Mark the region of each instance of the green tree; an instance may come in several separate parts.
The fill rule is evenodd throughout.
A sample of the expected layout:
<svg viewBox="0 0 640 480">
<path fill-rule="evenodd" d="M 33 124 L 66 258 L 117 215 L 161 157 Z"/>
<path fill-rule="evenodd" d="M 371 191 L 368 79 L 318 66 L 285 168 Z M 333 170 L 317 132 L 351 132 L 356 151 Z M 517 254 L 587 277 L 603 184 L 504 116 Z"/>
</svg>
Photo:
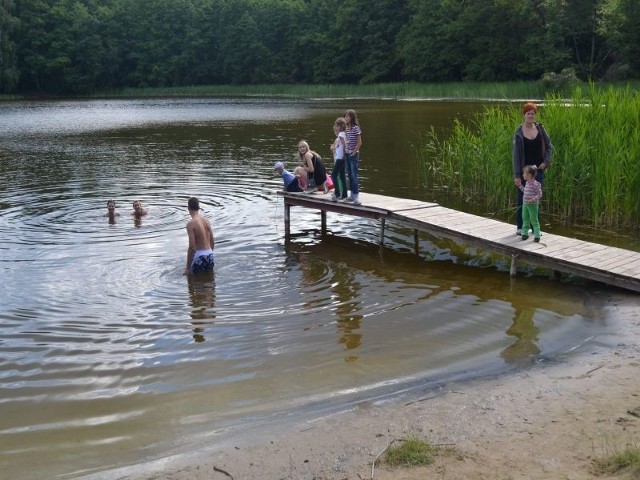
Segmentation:
<svg viewBox="0 0 640 480">
<path fill-rule="evenodd" d="M 14 4 L 12 0 L 0 0 L 0 92 L 8 93 L 14 90 L 18 83 L 19 75 L 17 65 L 16 44 L 14 40 L 14 36 L 19 23 L 18 19 L 13 16 Z"/>
<path fill-rule="evenodd" d="M 239 0 L 237 1 L 221 1 L 216 20 L 220 38 L 219 47 L 217 53 L 217 63 L 222 72 L 223 78 L 227 83 L 238 84 L 246 84 L 264 82 L 265 73 L 263 65 L 263 59 L 269 56 L 269 51 L 262 41 L 262 25 L 256 13 L 258 9 L 260 0 Z"/>
<path fill-rule="evenodd" d="M 600 12 L 604 4 L 604 0 L 564 0 L 564 11 L 558 12 L 566 26 L 567 44 L 571 46 L 573 53 L 573 59 L 578 74 L 585 79 L 597 78 L 604 70 L 610 53 L 600 33 L 598 27 L 601 20 Z"/>
<path fill-rule="evenodd" d="M 371 2 L 360 0 L 356 6 L 360 13 L 355 23 L 361 22 L 363 26 L 360 39 L 362 47 L 355 71 L 361 83 L 366 83 L 396 81 L 400 80 L 402 63 L 397 55 L 397 34 L 409 19 L 409 13 L 407 7 L 407 0 L 378 0 L 375 4 L 375 8 L 371 8 Z"/>
<path fill-rule="evenodd" d="M 422 82 L 463 80 L 462 66 L 467 58 L 466 49 L 455 27 L 455 19 L 460 16 L 463 9 L 462 2 L 455 0 L 409 0 L 408 6 L 409 12 L 409 20 L 399 33 L 397 52 L 403 65 L 402 72 L 406 79 Z"/>
<path fill-rule="evenodd" d="M 618 77 L 629 78 L 637 78 L 640 74 L 640 0 L 607 0 L 600 9 L 601 17 L 601 22 L 599 26 L 599 31 L 615 51 L 615 63 L 613 67 L 616 73 L 612 75 L 614 79 Z"/>
</svg>

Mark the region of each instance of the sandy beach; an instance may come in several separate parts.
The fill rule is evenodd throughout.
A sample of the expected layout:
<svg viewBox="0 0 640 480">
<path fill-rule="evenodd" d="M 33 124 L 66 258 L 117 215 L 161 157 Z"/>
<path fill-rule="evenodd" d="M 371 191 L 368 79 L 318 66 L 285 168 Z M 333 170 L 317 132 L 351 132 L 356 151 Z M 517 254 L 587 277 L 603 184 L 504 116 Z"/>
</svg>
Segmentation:
<svg viewBox="0 0 640 480">
<path fill-rule="evenodd" d="M 490 480 L 525 479 L 640 479 L 640 472 L 619 472 L 615 475 L 596 475 L 593 468 L 594 458 L 607 456 L 629 444 L 640 445 L 640 331 L 640 294 L 617 292 L 605 299 L 604 315 L 621 321 L 620 341 L 613 346 L 593 345 L 580 352 L 549 362 L 541 362 L 532 368 L 509 375 L 448 384 L 437 390 L 418 396 L 405 396 L 380 404 L 361 404 L 351 410 L 305 421 L 261 429 L 214 446 L 206 446 L 197 452 L 170 458 L 118 473 L 109 478 L 192 480 L 196 479 L 341 480 L 485 479 Z M 418 437 L 432 444 L 451 447 L 454 453 L 437 455 L 435 464 L 427 467 L 400 468 L 383 465 L 381 455 L 390 445 L 410 436 Z"/>
</svg>

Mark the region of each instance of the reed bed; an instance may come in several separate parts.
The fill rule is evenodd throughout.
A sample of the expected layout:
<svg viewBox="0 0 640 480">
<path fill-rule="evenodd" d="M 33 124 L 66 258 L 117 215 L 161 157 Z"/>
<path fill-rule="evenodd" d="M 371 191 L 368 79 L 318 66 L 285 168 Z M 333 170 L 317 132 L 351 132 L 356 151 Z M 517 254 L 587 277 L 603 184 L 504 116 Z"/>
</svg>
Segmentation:
<svg viewBox="0 0 640 480">
<path fill-rule="evenodd" d="M 589 223 L 596 227 L 607 227 L 637 230 L 640 225 L 640 175 L 639 171 L 640 147 L 640 95 L 631 86 L 598 88 L 594 85 L 576 87 L 569 100 L 557 95 L 547 95 L 539 111 L 538 118 L 550 134 L 554 148 L 552 168 L 548 170 L 544 183 L 543 212 L 555 216 L 564 223 Z M 428 187 L 439 192 L 443 190 L 477 204 L 485 211 L 506 212 L 512 219 L 515 208 L 515 188 L 513 184 L 512 155 L 512 141 L 515 128 L 523 121 L 519 105 L 489 106 L 465 125 L 456 121 L 450 134 L 445 136 L 433 130 L 427 133 L 417 150 Z"/>
<path fill-rule="evenodd" d="M 492 99 L 501 100 L 526 97 L 533 94 L 539 98 L 544 97 L 544 88 L 540 82 L 524 82 L 483 83 L 475 82 L 460 82 L 425 84 L 408 82 L 400 83 L 387 83 L 363 85 L 316 85 L 294 84 L 258 85 L 220 85 L 155 88 L 130 88 L 98 93 L 94 97 L 152 97 L 183 96 L 201 97 L 206 96 L 275 96 L 309 98 L 381 98 L 404 99 Z"/>
</svg>

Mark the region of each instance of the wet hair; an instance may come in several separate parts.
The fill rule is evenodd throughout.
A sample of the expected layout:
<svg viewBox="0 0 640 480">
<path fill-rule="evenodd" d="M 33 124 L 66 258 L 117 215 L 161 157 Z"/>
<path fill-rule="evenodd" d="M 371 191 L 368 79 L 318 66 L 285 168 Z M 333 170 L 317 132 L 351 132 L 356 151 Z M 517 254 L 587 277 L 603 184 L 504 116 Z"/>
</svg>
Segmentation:
<svg viewBox="0 0 640 480">
<path fill-rule="evenodd" d="M 199 200 L 195 197 L 191 197 L 188 201 L 188 209 L 190 210 L 197 211 L 200 209 L 199 204 Z"/>
<path fill-rule="evenodd" d="M 115 204 L 114 200 L 108 200 L 107 203 L 107 209 L 112 203 L 115 209 Z"/>
<path fill-rule="evenodd" d="M 528 102 L 524 104 L 522 108 L 522 113 L 523 115 L 527 113 L 528 111 L 533 110 L 535 114 L 536 112 L 537 114 L 537 107 L 535 103 L 531 102 Z"/>
<path fill-rule="evenodd" d="M 355 110 L 350 109 L 345 111 L 343 115 L 346 121 L 347 117 L 350 121 L 348 122 L 352 127 L 358 125 L 359 127 L 359 124 Z"/>
<path fill-rule="evenodd" d="M 529 173 L 534 179 L 535 177 L 538 169 L 537 166 L 533 165 L 525 165 L 524 169 L 524 173 Z"/>
<path fill-rule="evenodd" d="M 336 127 L 337 125 L 340 131 L 345 131 L 346 129 L 346 121 L 344 117 L 339 117 L 335 120 L 334 124 Z"/>
</svg>

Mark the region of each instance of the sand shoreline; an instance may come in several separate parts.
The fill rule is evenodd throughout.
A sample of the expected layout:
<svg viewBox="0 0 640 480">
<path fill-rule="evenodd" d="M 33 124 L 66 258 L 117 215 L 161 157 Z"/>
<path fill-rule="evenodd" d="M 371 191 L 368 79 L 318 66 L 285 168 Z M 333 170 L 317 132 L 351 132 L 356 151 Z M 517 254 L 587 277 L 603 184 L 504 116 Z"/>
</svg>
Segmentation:
<svg viewBox="0 0 640 480">
<path fill-rule="evenodd" d="M 126 469 L 99 474 L 94 478 L 143 479 L 195 479 L 354 480 L 375 478 L 379 480 L 444 479 L 568 479 L 639 478 L 595 476 L 591 468 L 594 456 L 603 456 L 628 443 L 640 444 L 640 419 L 628 412 L 640 408 L 640 295 L 617 293 L 606 301 L 605 316 L 620 321 L 624 341 L 613 348 L 593 345 L 565 361 L 542 363 L 530 369 L 502 376 L 447 384 L 442 389 L 425 395 L 399 398 L 379 404 L 361 404 L 349 411 L 254 432 L 196 452 Z M 438 457 L 435 465 L 409 469 L 388 468 L 375 459 L 389 444 L 409 436 L 417 436 L 433 444 L 452 445 L 458 454 Z"/>
</svg>

